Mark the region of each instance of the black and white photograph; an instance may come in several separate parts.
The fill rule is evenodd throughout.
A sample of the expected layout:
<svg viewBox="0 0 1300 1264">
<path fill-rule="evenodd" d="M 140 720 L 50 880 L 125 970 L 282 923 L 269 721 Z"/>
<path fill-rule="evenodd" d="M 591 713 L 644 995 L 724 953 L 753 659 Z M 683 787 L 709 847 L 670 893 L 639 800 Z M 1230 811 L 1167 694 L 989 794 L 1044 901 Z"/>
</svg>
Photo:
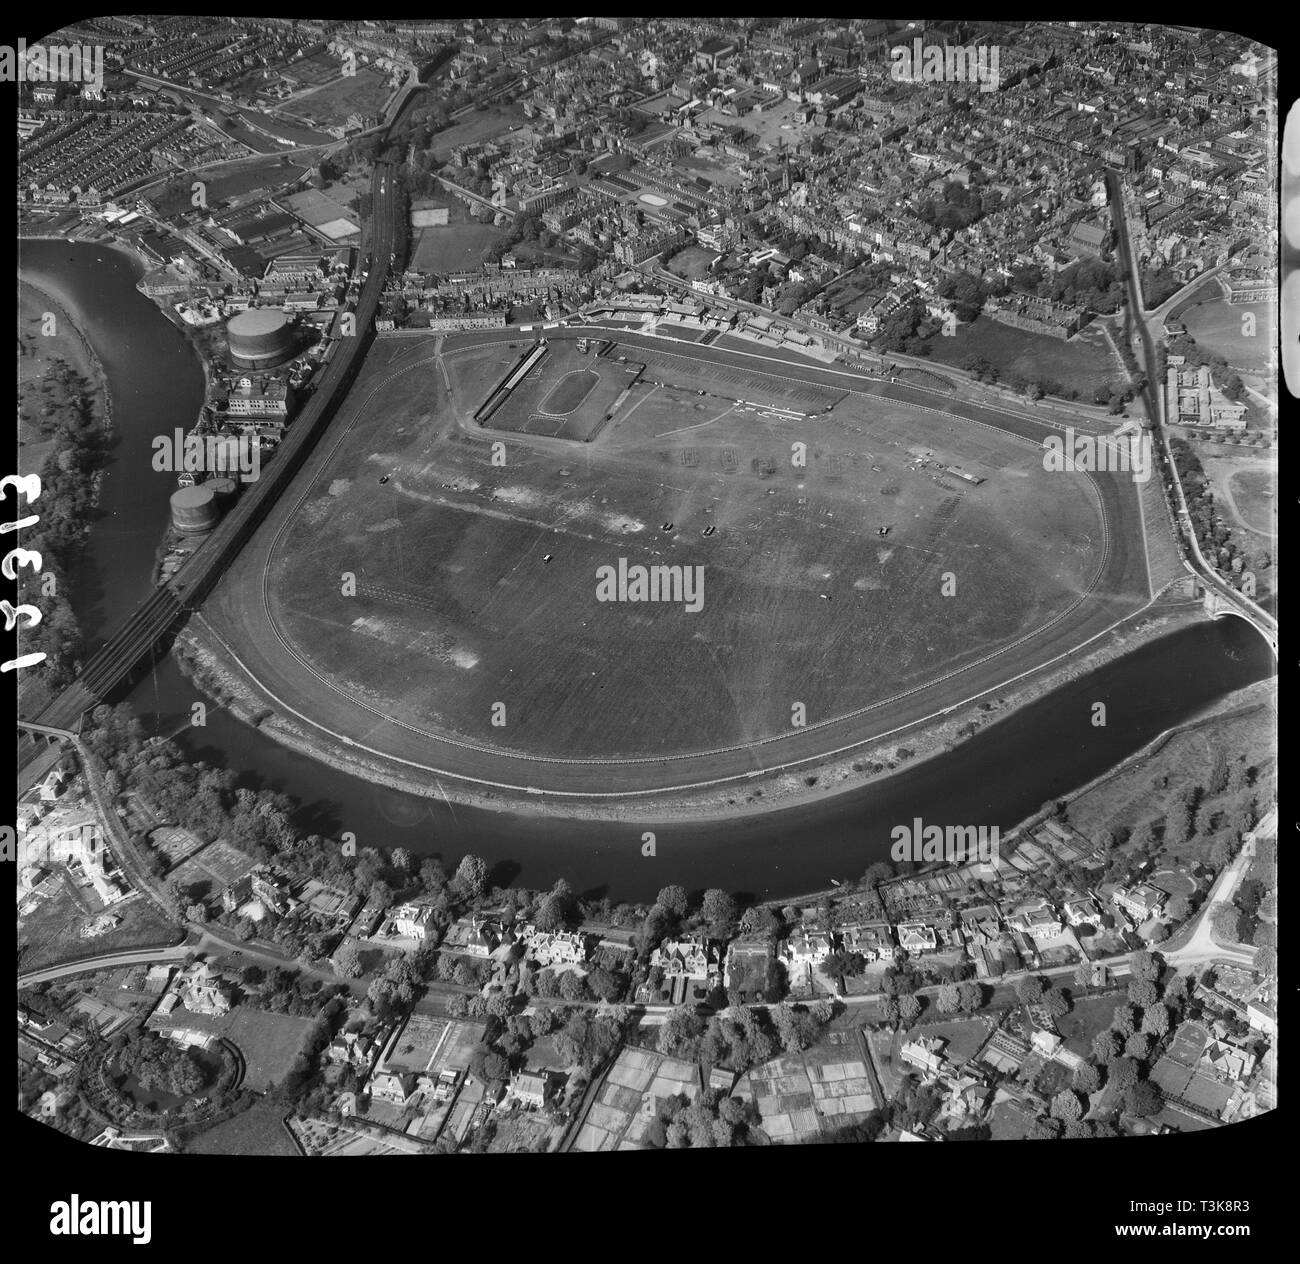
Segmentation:
<svg viewBox="0 0 1300 1264">
<path fill-rule="evenodd" d="M 11 1147 L 33 1240 L 87 1236 L 187 1252 L 202 1242 L 194 1189 L 362 1190 L 361 1176 L 290 1165 L 296 1157 L 435 1156 L 438 1205 L 503 1189 L 541 1215 L 585 1176 L 638 1201 L 678 1172 L 718 1195 L 762 1222 L 851 1216 L 859 1180 L 879 1215 L 920 1181 L 980 1169 L 1052 1236 L 1248 1238 L 1285 1210 L 1251 1171 L 1278 1128 L 1279 846 L 1278 762 L 1279 422 L 1300 380 L 1300 111 L 1289 111 L 1282 15 L 1245 34 L 1181 14 L 1008 20 L 965 18 L 53 15 L 0 53 L 17 106 L 17 442 L 4 486 L 5 678 L 16 715 L 17 818 L 3 831 L 17 886 L 18 1110 Z M 282 1242 L 391 1249 L 410 1229 L 283 1213 Z M 1015 1142 L 908 1164 L 873 1145 Z M 419 1206 L 430 1168 L 384 1179 Z"/>
</svg>

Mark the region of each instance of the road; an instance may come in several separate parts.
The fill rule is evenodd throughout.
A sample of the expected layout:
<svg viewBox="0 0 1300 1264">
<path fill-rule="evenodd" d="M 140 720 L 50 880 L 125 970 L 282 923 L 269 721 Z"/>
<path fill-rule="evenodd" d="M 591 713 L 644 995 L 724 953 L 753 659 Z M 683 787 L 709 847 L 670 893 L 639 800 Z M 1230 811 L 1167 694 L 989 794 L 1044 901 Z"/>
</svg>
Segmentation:
<svg viewBox="0 0 1300 1264">
<path fill-rule="evenodd" d="M 1190 928 L 1186 928 L 1170 941 L 1181 946 L 1161 951 L 1169 965 L 1187 969 L 1216 960 L 1224 960 L 1250 967 L 1254 965 L 1256 950 L 1251 946 L 1223 944 L 1214 933 L 1213 926 L 1215 910 L 1231 901 L 1256 852 L 1252 835 L 1232 863 L 1225 868 L 1213 885 Z"/>
<path fill-rule="evenodd" d="M 1166 485 L 1172 489 L 1173 511 L 1180 530 L 1185 566 L 1207 588 L 1213 590 L 1219 599 L 1258 629 L 1277 653 L 1277 621 L 1248 597 L 1231 586 L 1204 558 L 1162 418 L 1163 382 L 1159 379 L 1155 346 L 1160 334 L 1152 335 L 1153 321 L 1146 318 L 1138 279 L 1140 275 L 1131 243 L 1124 206 L 1122 179 L 1116 171 L 1108 170 L 1107 177 L 1112 215 L 1116 226 L 1120 253 L 1126 270 L 1128 310 L 1132 315 L 1140 345 L 1141 360 L 1147 381 L 1143 394 L 1150 422 L 1164 464 Z M 1203 283 L 1205 276 L 1195 279 Z"/>
<path fill-rule="evenodd" d="M 18 975 L 17 984 L 20 989 L 43 983 L 54 982 L 66 977 L 88 972 L 113 969 L 125 966 L 161 963 L 182 960 L 196 949 L 186 943 L 170 947 L 125 950 L 65 963 Z"/>
</svg>

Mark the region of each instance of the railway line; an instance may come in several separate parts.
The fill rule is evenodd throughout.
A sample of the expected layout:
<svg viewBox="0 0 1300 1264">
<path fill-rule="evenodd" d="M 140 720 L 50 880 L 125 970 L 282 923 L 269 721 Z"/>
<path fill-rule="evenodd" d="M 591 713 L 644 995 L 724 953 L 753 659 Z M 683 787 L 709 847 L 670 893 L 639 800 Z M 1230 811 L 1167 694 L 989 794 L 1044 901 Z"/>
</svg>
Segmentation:
<svg viewBox="0 0 1300 1264">
<path fill-rule="evenodd" d="M 390 261 L 400 243 L 397 167 L 391 160 L 376 161 L 372 174 L 371 262 L 357 298 L 355 336 L 341 340 L 307 402 L 259 480 L 251 486 L 173 579 L 156 590 L 114 630 L 105 643 L 84 663 L 76 679 L 34 719 L 47 727 L 75 730 L 86 710 L 107 696 L 147 658 L 158 651 L 185 618 L 201 604 L 242 549 L 328 427 L 361 366 L 373 335 L 374 319 L 389 275 Z"/>
</svg>

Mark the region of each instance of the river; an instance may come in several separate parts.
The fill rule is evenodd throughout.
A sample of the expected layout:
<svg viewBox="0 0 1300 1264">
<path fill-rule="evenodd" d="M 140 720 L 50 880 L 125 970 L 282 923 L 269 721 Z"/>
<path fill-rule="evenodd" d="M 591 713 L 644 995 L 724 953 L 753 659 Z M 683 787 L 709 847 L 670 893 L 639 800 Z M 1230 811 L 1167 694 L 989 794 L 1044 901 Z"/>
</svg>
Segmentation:
<svg viewBox="0 0 1300 1264">
<path fill-rule="evenodd" d="M 196 758 L 234 769 L 244 784 L 269 786 L 296 799 L 303 830 L 333 836 L 351 830 L 360 846 L 404 847 L 416 855 L 439 854 L 450 868 L 468 850 L 487 859 L 495 882 L 545 888 L 562 875 L 581 893 L 647 900 L 670 881 L 694 889 L 716 886 L 769 899 L 823 889 L 831 878 L 854 878 L 888 851 L 891 828 L 919 816 L 928 824 L 995 825 L 1005 831 L 1049 800 L 1075 789 L 1232 691 L 1273 674 L 1274 660 L 1262 638 L 1239 618 L 1192 625 L 1141 647 L 994 724 L 955 750 L 843 795 L 758 815 L 708 822 L 657 822 L 651 809 L 636 823 L 574 821 L 460 807 L 372 785 L 290 750 L 212 706 L 205 725 L 178 738 Z M 68 307 L 87 334 L 107 372 L 118 436 L 83 572 L 74 577 L 72 601 L 83 628 L 105 630 L 148 595 L 155 550 L 165 524 L 175 476 L 151 470 L 152 437 L 190 426 L 203 399 L 202 371 L 182 335 L 134 285 L 140 266 L 126 256 L 104 247 L 60 242 L 23 242 L 22 269 Z M 169 657 L 141 680 L 128 699 L 146 722 L 173 729 L 200 696 Z M 1106 702 L 1109 722 L 1101 729 L 1091 724 L 1092 705 Z M 643 832 L 656 834 L 656 856 L 642 856 Z"/>
</svg>

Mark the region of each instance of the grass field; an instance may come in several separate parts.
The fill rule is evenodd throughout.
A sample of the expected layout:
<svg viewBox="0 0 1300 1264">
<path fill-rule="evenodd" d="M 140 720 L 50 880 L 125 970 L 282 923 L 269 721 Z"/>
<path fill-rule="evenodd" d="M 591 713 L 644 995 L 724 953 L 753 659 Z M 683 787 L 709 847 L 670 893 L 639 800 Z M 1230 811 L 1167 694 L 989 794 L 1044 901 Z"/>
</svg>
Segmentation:
<svg viewBox="0 0 1300 1264">
<path fill-rule="evenodd" d="M 344 123 L 351 114 L 358 113 L 364 117 L 379 114 L 392 91 L 386 74 L 366 67 L 359 67 L 354 75 L 337 78 L 331 83 L 303 94 L 275 109 L 275 113 L 302 120 L 310 126 L 323 127 Z"/>
<path fill-rule="evenodd" d="M 1223 298 L 1217 284 L 1210 284 L 1196 294 L 1197 302 L 1179 315 L 1199 347 L 1223 356 L 1229 364 L 1240 371 L 1258 374 L 1267 371 L 1276 359 L 1276 306 L 1272 304 L 1233 306 Z M 1248 313 L 1254 315 L 1254 334 L 1246 337 L 1243 317 Z"/>
<path fill-rule="evenodd" d="M 522 126 L 528 121 L 520 109 L 513 106 L 494 106 L 483 112 L 476 111 L 465 117 L 464 121 L 435 134 L 432 139 L 432 147 L 435 158 L 440 164 L 450 160 L 452 147 L 491 139 Z"/>
<path fill-rule="evenodd" d="M 1208 800 L 1197 810 L 1197 832 L 1180 848 L 1160 849 L 1157 870 L 1205 860 L 1234 810 L 1251 797 L 1267 803 L 1275 761 L 1276 707 L 1263 701 L 1257 708 L 1175 734 L 1154 754 L 1095 785 L 1070 803 L 1068 820 L 1087 837 L 1097 838 L 1103 829 L 1135 825 L 1146 820 L 1159 825 L 1184 785 L 1208 786 L 1219 751 L 1225 753 L 1230 769 L 1240 766 L 1259 769 L 1256 786 L 1229 790 Z"/>
<path fill-rule="evenodd" d="M 572 341 L 554 341 L 539 364 L 535 366 L 486 423 L 490 429 L 523 434 L 541 435 L 588 442 L 604 428 L 620 395 L 634 383 L 639 365 L 620 364 L 613 358 L 598 359 L 594 352 L 580 353 Z M 466 393 L 479 389 L 474 378 L 476 359 L 455 365 L 453 381 L 462 384 Z M 626 401 L 619 411 L 620 416 L 627 414 L 632 401 Z"/>
<path fill-rule="evenodd" d="M 491 443 L 502 435 L 473 425 L 472 412 L 520 356 L 507 342 L 466 335 L 445 352 L 451 399 L 429 343 L 379 348 L 356 391 L 364 417 L 321 468 L 272 554 L 265 592 L 278 630 L 311 665 L 402 723 L 531 755 L 599 758 L 700 752 L 790 732 L 793 703 L 801 703 L 809 724 L 858 710 L 1016 639 L 1074 603 L 1097 569 L 1098 510 L 1087 481 L 1044 478 L 1040 451 L 1007 435 L 880 397 L 859 396 L 743 366 L 705 363 L 639 341 L 613 350 L 648 366 L 624 409 L 587 445 L 517 431 L 505 441 L 505 465 L 493 463 Z M 596 600 L 597 568 L 628 564 L 704 566 L 703 608 Z M 951 463 L 986 477 L 976 488 L 942 472 Z M 356 595 L 340 595 L 343 570 L 356 575 Z M 548 400 L 559 379 L 538 381 L 537 402 Z M 571 372 L 552 338 L 553 369 Z M 793 463 L 794 443 L 806 443 L 806 464 Z M 503 702 L 505 725 L 492 721 Z"/>
<path fill-rule="evenodd" d="M 1277 469 L 1276 458 L 1261 458 L 1254 453 L 1226 456 L 1212 455 L 1216 451 L 1228 451 L 1203 446 L 1198 449 L 1198 455 L 1219 504 L 1231 524 L 1244 529 L 1241 540 L 1243 546 L 1252 550 L 1263 542 L 1260 537 L 1276 537 L 1278 525 Z"/>
<path fill-rule="evenodd" d="M 300 1152 L 290 1138 L 283 1124 L 283 1109 L 259 1103 L 189 1140 L 185 1147 L 186 1153 L 221 1155 L 269 1155 L 279 1157 L 298 1156 Z"/>
<path fill-rule="evenodd" d="M 1076 988 L 1073 992 L 1073 1006 L 1070 1012 L 1056 1019 L 1057 1026 L 1067 1048 L 1080 1056 L 1087 1058 L 1092 1056 L 1092 1042 L 1095 1035 L 1110 1026 L 1116 1005 L 1126 1001 L 1126 995 L 1121 992 L 1110 992 L 1103 995 L 1091 996 Z"/>
<path fill-rule="evenodd" d="M 222 201 L 260 190 L 272 193 L 297 181 L 308 169 L 300 165 L 283 163 L 278 157 L 247 166 L 242 164 L 239 170 L 216 176 L 207 176 L 207 195 L 210 202 Z M 188 207 L 192 192 L 186 182 L 183 207 Z"/>
<path fill-rule="evenodd" d="M 474 270 L 480 266 L 483 251 L 501 236 L 501 231 L 490 224 L 466 222 L 437 226 L 430 226 L 415 230 L 418 235 L 412 262 L 412 268 L 440 275 L 451 272 Z"/>
<path fill-rule="evenodd" d="M 263 1092 L 282 1080 L 300 1049 L 305 1035 L 315 1019 L 284 1015 L 241 1004 L 222 1016 L 184 1012 L 182 1026 L 215 1033 L 231 1041 L 243 1054 L 246 1066 L 243 1086 L 257 1092 Z M 163 1026 L 179 1025 L 172 1019 L 164 1019 Z"/>
<path fill-rule="evenodd" d="M 1123 367 L 1111 353 L 1096 322 L 1068 342 L 1017 329 L 980 315 L 974 322 L 959 325 L 952 337 L 937 334 L 929 339 L 930 354 L 935 363 L 959 366 L 968 355 L 982 355 L 998 368 L 1003 382 L 1018 372 L 1031 379 L 1044 378 L 1077 390 L 1085 401 L 1091 401 L 1093 391 L 1100 386 L 1127 381 Z"/>
<path fill-rule="evenodd" d="M 688 246 L 674 255 L 668 266 L 668 270 L 675 275 L 690 280 L 701 279 L 707 275 L 711 264 L 716 255 L 714 251 L 698 246 Z"/>
<path fill-rule="evenodd" d="M 18 931 L 19 963 L 23 971 L 32 971 L 95 954 L 175 942 L 177 935 L 173 924 L 163 919 L 148 901 L 138 897 L 120 902 L 111 909 L 123 920 L 115 928 L 90 938 L 81 937 L 79 931 L 101 909 L 92 891 L 87 893 L 87 903 L 94 911 L 86 912 L 65 885 L 53 898 L 42 900 L 34 912 L 21 920 Z"/>
</svg>

